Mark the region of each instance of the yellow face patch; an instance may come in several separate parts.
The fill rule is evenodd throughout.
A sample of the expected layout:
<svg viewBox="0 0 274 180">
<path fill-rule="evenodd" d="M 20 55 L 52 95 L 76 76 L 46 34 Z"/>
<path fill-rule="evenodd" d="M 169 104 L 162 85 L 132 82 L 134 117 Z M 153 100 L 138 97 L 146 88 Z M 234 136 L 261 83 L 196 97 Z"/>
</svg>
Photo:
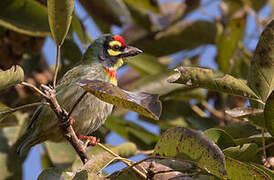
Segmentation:
<svg viewBox="0 0 274 180">
<path fill-rule="evenodd" d="M 121 47 L 121 43 L 118 41 L 114 40 L 114 41 L 109 42 L 109 47 L 111 47 L 107 50 L 109 55 L 113 56 L 117 56 L 122 53 L 120 52 L 119 48 Z M 116 47 L 118 48 L 115 48 Z"/>
<path fill-rule="evenodd" d="M 109 68 L 111 70 L 116 70 L 123 65 L 123 61 L 122 58 L 119 58 L 116 63 L 113 67 Z"/>
</svg>

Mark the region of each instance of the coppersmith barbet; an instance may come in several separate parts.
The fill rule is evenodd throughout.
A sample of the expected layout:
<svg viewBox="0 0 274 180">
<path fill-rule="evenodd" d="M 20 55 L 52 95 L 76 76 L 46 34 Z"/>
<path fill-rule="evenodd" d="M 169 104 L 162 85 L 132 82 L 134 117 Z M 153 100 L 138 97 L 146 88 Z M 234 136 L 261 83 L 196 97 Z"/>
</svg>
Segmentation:
<svg viewBox="0 0 274 180">
<path fill-rule="evenodd" d="M 67 72 L 65 74 L 57 85 L 56 88 L 56 97 L 61 107 L 65 109 L 68 113 L 70 111 L 75 103 L 84 92 L 84 91 L 81 87 L 77 85 L 77 81 L 81 79 L 99 80 L 112 83 L 112 84 L 117 85 L 117 70 L 123 63 L 123 58 L 136 55 L 143 52 L 137 48 L 126 45 L 124 39 L 118 35 L 103 35 L 93 42 L 86 51 L 81 61 L 80 65 L 76 66 Z M 24 135 L 21 137 L 21 141 L 18 147 L 18 152 L 21 156 L 26 154 L 31 147 L 44 141 L 49 140 L 56 142 L 64 140 L 61 130 L 59 129 L 57 117 L 53 111 L 49 106 L 43 105 L 38 107 L 33 116 Z M 93 95 L 88 93 L 85 96 L 75 108 L 71 116 L 75 121 L 73 127 L 77 135 L 87 135 L 93 132 L 101 126 L 112 111 L 113 105 L 104 102 L 98 99 Z"/>
</svg>

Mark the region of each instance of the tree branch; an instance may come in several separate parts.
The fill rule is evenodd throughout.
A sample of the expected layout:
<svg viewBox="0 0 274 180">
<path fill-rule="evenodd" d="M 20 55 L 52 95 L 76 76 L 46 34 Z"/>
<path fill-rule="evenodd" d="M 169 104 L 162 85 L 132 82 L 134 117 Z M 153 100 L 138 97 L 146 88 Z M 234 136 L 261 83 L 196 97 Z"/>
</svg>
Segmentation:
<svg viewBox="0 0 274 180">
<path fill-rule="evenodd" d="M 52 109 L 55 113 L 57 115 L 58 119 L 59 126 L 65 138 L 69 141 L 76 151 L 80 157 L 84 165 L 89 159 L 89 157 L 88 157 L 86 148 L 81 140 L 79 140 L 72 127 L 72 126 L 69 121 L 69 116 L 67 112 L 63 109 L 61 107 L 58 103 L 58 102 L 55 96 L 55 90 L 45 85 L 41 85 L 46 95 L 47 95 L 47 99 L 46 99 L 49 103 Z"/>
<path fill-rule="evenodd" d="M 69 114 L 63 109 L 62 109 L 57 100 L 55 94 L 55 90 L 50 87 L 45 85 L 41 85 L 42 91 L 33 85 L 25 82 L 22 82 L 21 84 L 29 87 L 40 94 L 41 96 L 45 98 L 56 115 L 58 119 L 58 123 L 61 130 L 64 136 L 70 143 L 78 154 L 84 165 L 89 159 L 86 148 L 83 142 L 80 140 L 78 138 L 74 131 L 72 126 L 69 121 Z M 81 100 L 84 97 L 85 93 L 83 93 L 83 94 L 77 101 L 74 105 L 70 113 L 71 114 L 73 110 Z"/>
</svg>

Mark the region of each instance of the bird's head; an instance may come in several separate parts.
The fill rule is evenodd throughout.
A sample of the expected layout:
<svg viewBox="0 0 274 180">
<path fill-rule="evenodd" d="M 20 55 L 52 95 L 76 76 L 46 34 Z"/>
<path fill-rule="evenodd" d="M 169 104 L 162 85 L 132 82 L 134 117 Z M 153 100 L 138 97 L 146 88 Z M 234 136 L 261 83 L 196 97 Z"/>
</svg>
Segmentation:
<svg viewBox="0 0 274 180">
<path fill-rule="evenodd" d="M 93 43 L 87 50 L 83 57 L 83 61 L 95 60 L 99 61 L 102 66 L 106 69 L 111 70 L 116 70 L 121 66 L 122 66 L 124 61 L 127 57 L 134 56 L 142 52 L 141 50 L 135 47 L 130 46 L 126 45 L 125 41 L 122 36 L 118 35 L 106 34 L 107 35 L 103 35 L 94 41 Z"/>
</svg>

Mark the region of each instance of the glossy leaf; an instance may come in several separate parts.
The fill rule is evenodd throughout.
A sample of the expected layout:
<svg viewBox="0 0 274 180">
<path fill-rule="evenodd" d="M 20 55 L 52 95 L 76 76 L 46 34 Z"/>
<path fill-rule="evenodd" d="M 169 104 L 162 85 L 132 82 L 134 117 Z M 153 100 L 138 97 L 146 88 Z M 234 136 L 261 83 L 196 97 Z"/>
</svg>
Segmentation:
<svg viewBox="0 0 274 180">
<path fill-rule="evenodd" d="M 218 39 L 216 44 L 218 53 L 217 54 L 216 60 L 220 70 L 223 72 L 228 73 L 230 69 L 231 65 L 230 62 L 236 49 L 238 45 L 238 42 L 243 38 L 245 30 L 246 20 L 246 15 L 242 15 L 244 16 L 240 18 L 231 19 L 225 26 L 225 28 L 222 33 Z"/>
<path fill-rule="evenodd" d="M 209 129 L 203 132 L 203 134 L 207 136 L 210 139 L 216 144 L 221 148 L 219 149 L 224 149 L 235 145 L 235 143 L 232 137 L 223 130 L 221 129 L 216 128 L 213 128 Z"/>
<path fill-rule="evenodd" d="M 244 144 L 240 146 L 241 145 L 239 145 L 235 147 L 229 147 L 223 150 L 223 153 L 227 156 L 232 157 L 230 158 L 236 159 L 240 161 L 252 161 L 252 159 L 256 156 L 258 147 L 257 144 L 253 143 L 249 143 L 251 144 Z"/>
<path fill-rule="evenodd" d="M 48 141 L 47 140 L 44 144 L 46 151 L 50 159 L 54 166 L 61 167 L 66 167 L 72 164 L 76 157 L 76 154 L 72 146 L 67 142 L 56 143 Z"/>
<path fill-rule="evenodd" d="M 265 108 L 264 111 L 264 115 L 267 129 L 269 133 L 273 136 L 274 136 L 274 89 L 268 98 L 266 102 Z"/>
<path fill-rule="evenodd" d="M 265 173 L 259 169 L 255 167 L 239 161 L 226 156 L 226 168 L 228 176 L 228 179 L 239 180 L 245 179 L 248 177 L 249 179 L 264 180 L 271 180 L 271 178 Z"/>
<path fill-rule="evenodd" d="M 158 136 L 149 132 L 136 123 L 121 119 L 117 117 L 111 116 L 110 115 L 105 123 L 105 126 L 110 129 L 114 131 L 118 134 L 125 139 L 129 141 L 134 142 L 142 149 L 149 149 L 153 148 L 159 138 Z"/>
<path fill-rule="evenodd" d="M 47 9 L 42 5 L 34 0 L 1 0 L 0 3 L 0 7 L 6 7 L 1 10 L 0 15 L 0 25 L 17 32 L 25 34 L 32 36 L 42 36 L 42 37 L 50 35 L 50 31 L 48 23 L 47 14 Z"/>
<path fill-rule="evenodd" d="M 74 7 L 74 0 L 47 0 L 48 14 L 49 20 L 49 24 L 51 31 L 52 36 L 54 40 L 57 45 L 62 45 L 65 38 L 67 34 L 68 33 L 72 18 L 72 15 Z"/>
<path fill-rule="evenodd" d="M 235 118 L 241 119 L 243 120 L 248 119 L 248 122 L 253 125 L 258 126 L 265 128 L 266 127 L 264 117 L 263 110 L 250 107 L 239 107 L 229 110 L 224 111 L 229 115 Z"/>
<path fill-rule="evenodd" d="M 174 70 L 178 72 L 178 76 L 175 78 L 170 78 L 168 82 L 179 83 L 186 85 L 190 87 L 199 87 L 204 88 L 215 91 L 222 92 L 243 97 L 256 99 L 258 98 L 257 96 L 242 80 L 234 78 L 234 77 L 227 74 L 225 75 L 218 71 L 215 71 L 211 69 L 195 67 L 180 67 Z"/>
<path fill-rule="evenodd" d="M 251 66 L 249 70 L 248 80 L 248 84 L 251 88 L 261 99 L 264 103 L 267 99 L 267 98 L 273 90 L 274 88 L 274 50 L 272 47 L 274 46 L 274 20 L 272 20 L 265 28 L 261 35 L 255 51 L 253 57 Z M 253 103 L 253 107 L 258 107 L 254 105 Z"/>
<path fill-rule="evenodd" d="M 189 49 L 193 49 L 197 47 L 202 45 L 213 44 L 215 43 L 216 29 L 216 25 L 213 23 L 205 21 L 195 21 L 191 22 L 180 22 L 155 35 L 155 33 L 146 35 L 138 40 L 134 40 L 131 44 L 141 49 L 145 52 L 153 55 L 158 57 L 174 53 L 183 50 Z M 131 39 L 131 37 L 125 36 L 125 39 Z M 132 36 L 132 33 L 127 35 Z"/>
<path fill-rule="evenodd" d="M 151 94 L 143 92 L 129 92 L 122 89 L 112 84 L 105 82 L 104 82 L 97 80 L 80 80 L 79 82 L 78 80 L 78 85 L 101 100 L 133 111 L 156 120 L 158 120 L 160 116 L 161 112 L 161 103 L 158 98 L 159 96 L 155 94 Z"/>
<path fill-rule="evenodd" d="M 2 90 L 14 85 L 21 83 L 24 79 L 24 72 L 22 68 L 18 65 L 14 66 L 13 66 L 9 69 L 5 71 L 0 71 L 0 90 Z"/>
<path fill-rule="evenodd" d="M 179 127 L 173 128 L 168 130 L 163 134 L 158 142 L 155 147 L 154 151 L 153 156 L 176 158 L 178 160 L 182 160 L 187 159 L 196 162 L 197 166 L 216 176 L 224 178 L 227 174 L 225 168 L 225 161 L 224 156 L 218 146 L 216 145 L 204 135 L 198 132 L 188 128 Z"/>
</svg>

